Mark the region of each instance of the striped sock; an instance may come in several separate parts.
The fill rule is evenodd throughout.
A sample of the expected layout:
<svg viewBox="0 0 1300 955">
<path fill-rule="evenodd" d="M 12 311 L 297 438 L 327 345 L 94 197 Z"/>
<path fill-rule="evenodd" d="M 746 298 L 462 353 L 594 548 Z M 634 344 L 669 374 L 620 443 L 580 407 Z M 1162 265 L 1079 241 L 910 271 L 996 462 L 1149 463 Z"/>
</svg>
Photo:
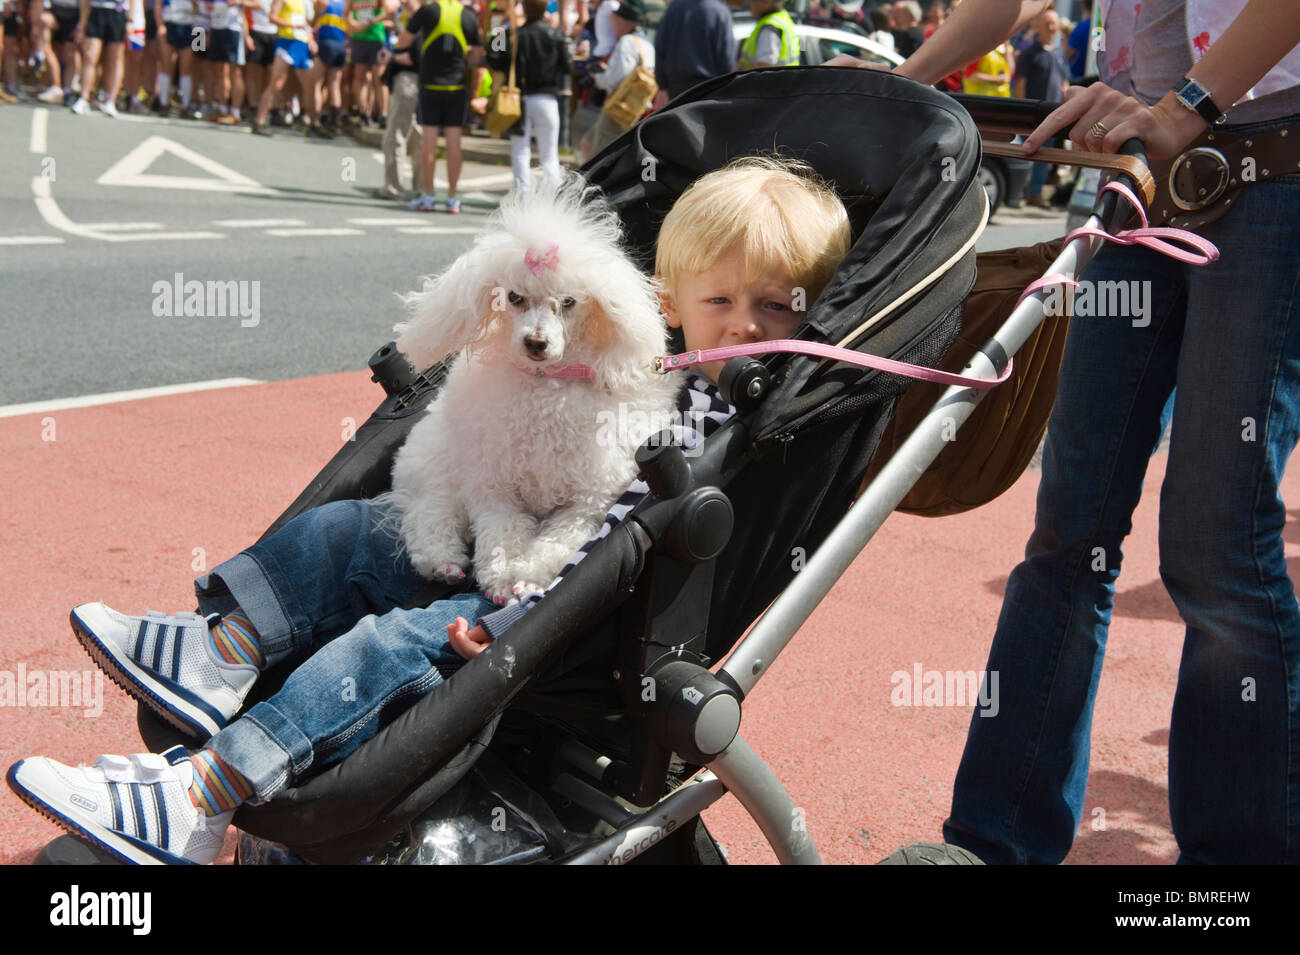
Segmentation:
<svg viewBox="0 0 1300 955">
<path fill-rule="evenodd" d="M 246 778 L 234 770 L 212 750 L 202 749 L 192 755 L 191 762 L 194 773 L 189 793 L 192 803 L 207 815 L 212 816 L 228 811 L 249 800 L 255 793 L 252 785 Z"/>
<path fill-rule="evenodd" d="M 240 608 L 224 616 L 210 628 L 209 638 L 214 652 L 227 663 L 253 665 L 260 670 L 264 665 L 265 661 L 261 651 L 258 633 L 245 613 Z"/>
</svg>

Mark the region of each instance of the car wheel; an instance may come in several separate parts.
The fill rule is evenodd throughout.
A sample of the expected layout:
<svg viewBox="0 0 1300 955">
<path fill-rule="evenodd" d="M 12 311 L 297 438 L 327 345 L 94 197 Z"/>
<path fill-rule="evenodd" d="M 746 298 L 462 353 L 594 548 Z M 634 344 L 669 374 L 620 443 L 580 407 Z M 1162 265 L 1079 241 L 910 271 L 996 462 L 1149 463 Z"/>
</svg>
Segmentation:
<svg viewBox="0 0 1300 955">
<path fill-rule="evenodd" d="M 990 215 L 994 214 L 1001 205 L 1006 194 L 1007 185 L 1005 173 L 1002 169 L 986 160 L 982 160 L 978 172 L 978 181 L 984 189 L 988 198 Z"/>
</svg>

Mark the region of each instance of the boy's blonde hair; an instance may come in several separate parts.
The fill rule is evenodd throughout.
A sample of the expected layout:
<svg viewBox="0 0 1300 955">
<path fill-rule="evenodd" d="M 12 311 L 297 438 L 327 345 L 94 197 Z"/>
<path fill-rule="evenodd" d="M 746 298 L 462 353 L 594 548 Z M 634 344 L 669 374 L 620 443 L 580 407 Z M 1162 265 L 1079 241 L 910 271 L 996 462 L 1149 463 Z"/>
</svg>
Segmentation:
<svg viewBox="0 0 1300 955">
<path fill-rule="evenodd" d="M 835 191 L 804 162 L 767 156 L 742 157 L 694 182 L 678 199 L 660 227 L 655 270 L 671 293 L 680 274 L 706 272 L 740 242 L 744 250 L 748 282 L 770 269 L 773 262 L 781 262 L 796 285 L 805 289 L 809 303 L 821 293 L 852 244 L 847 212 Z"/>
</svg>

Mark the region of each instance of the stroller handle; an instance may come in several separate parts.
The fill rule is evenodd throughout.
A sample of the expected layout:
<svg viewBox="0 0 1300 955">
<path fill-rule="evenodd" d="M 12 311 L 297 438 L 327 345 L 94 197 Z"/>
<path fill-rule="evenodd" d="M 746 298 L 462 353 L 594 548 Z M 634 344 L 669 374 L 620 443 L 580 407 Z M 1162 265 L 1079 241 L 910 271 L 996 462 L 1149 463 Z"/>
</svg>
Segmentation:
<svg viewBox="0 0 1300 955">
<path fill-rule="evenodd" d="M 1015 135 L 1029 135 L 1059 104 L 1033 100 L 971 94 L 952 93 L 952 98 L 965 108 L 982 132 L 1003 132 Z"/>
<path fill-rule="evenodd" d="M 1029 135 L 1059 104 L 1035 100 L 953 93 L 952 98 L 967 110 L 982 134 L 991 133 L 1004 133 L 1016 135 Z M 1099 197 L 1093 211 L 1110 230 L 1119 228 L 1130 218 L 1131 210 L 1119 203 L 1119 196 L 1108 191 Z M 1134 138 L 1123 143 L 1118 151 L 1120 155 L 1136 158 L 1145 166 L 1149 166 L 1145 146 L 1139 139 Z M 1125 173 L 1118 173 L 1117 177 L 1136 192 L 1140 191 L 1137 183 Z"/>
</svg>

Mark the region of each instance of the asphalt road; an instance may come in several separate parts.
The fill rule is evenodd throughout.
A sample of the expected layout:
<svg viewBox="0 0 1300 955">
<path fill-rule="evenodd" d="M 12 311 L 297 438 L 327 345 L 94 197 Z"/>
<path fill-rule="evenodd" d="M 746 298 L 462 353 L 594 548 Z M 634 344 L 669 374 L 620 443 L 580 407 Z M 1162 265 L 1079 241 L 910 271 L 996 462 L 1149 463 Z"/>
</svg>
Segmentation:
<svg viewBox="0 0 1300 955">
<path fill-rule="evenodd" d="M 281 130 L 270 140 L 252 136 L 246 129 L 148 117 L 75 116 L 65 109 L 22 105 L 0 108 L 0 323 L 5 341 L 0 408 L 41 401 L 232 378 L 268 381 L 359 369 L 403 316 L 396 294 L 420 287 L 421 276 L 442 270 L 467 246 L 511 181 L 507 167 L 467 163 L 460 184 L 466 207 L 460 216 L 410 213 L 403 205 L 370 198 L 382 179 L 381 154 L 346 137 L 325 143 Z M 1062 234 L 1064 216 L 1031 211 L 995 217 L 979 248 L 1001 248 Z M 204 284 L 203 308 L 191 294 L 193 281 Z M 213 302 L 207 302 L 207 283 L 221 283 Z"/>
<path fill-rule="evenodd" d="M 421 275 L 439 272 L 467 246 L 511 180 L 507 168 L 466 163 L 461 188 L 466 208 L 460 216 L 412 213 L 401 204 L 370 198 L 382 181 L 381 154 L 344 137 L 326 143 L 282 130 L 267 141 L 243 129 L 152 118 L 109 119 L 97 113 L 78 118 L 67 110 L 9 106 L 0 114 L 0 241 L 0 318 L 7 342 L 0 405 L 232 377 L 273 380 L 361 368 L 374 349 L 388 340 L 403 311 L 394 293 L 419 288 Z M 204 315 L 168 314 L 167 305 L 193 281 L 204 283 Z M 207 313 L 206 283 L 235 282 L 243 310 L 222 290 Z"/>
</svg>

